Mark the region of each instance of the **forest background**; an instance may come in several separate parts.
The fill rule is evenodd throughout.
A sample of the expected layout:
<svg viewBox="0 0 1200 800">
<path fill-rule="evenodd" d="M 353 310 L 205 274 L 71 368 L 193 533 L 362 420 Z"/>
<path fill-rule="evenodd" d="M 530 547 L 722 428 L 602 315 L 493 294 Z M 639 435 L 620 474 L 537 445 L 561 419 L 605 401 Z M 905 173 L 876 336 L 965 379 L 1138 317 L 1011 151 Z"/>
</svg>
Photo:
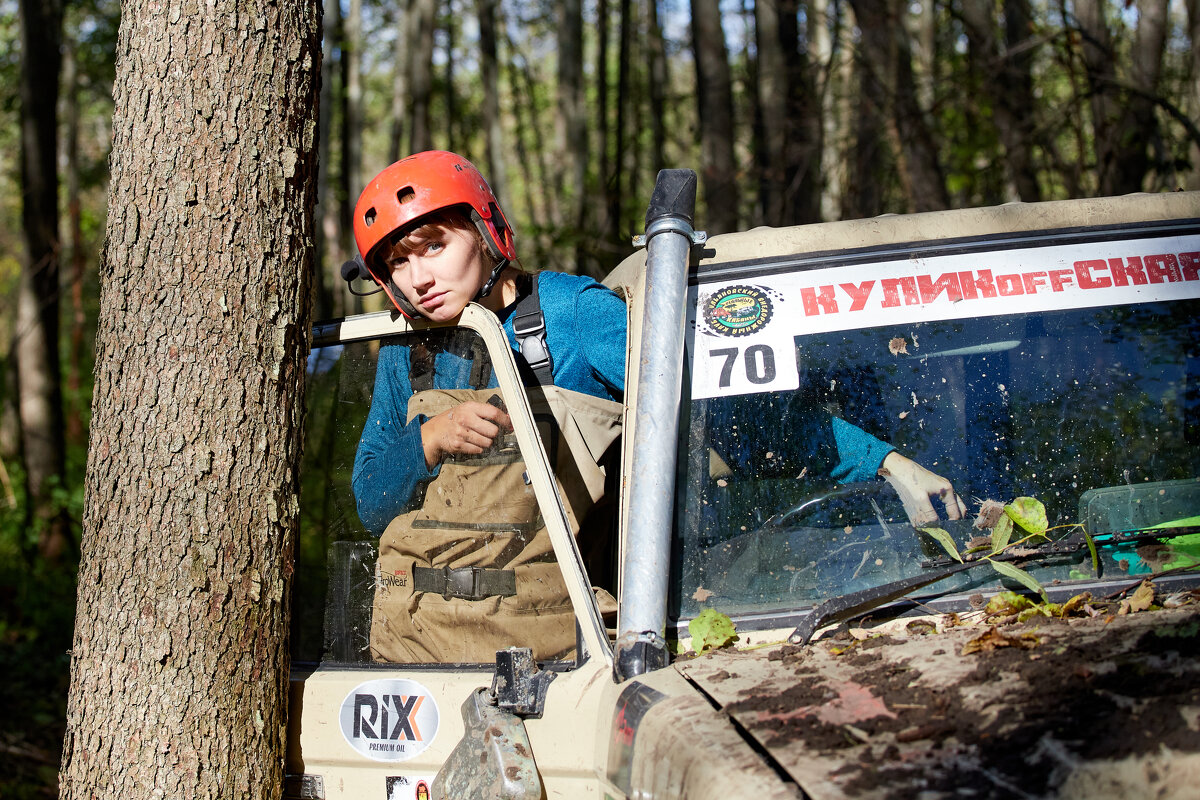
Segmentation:
<svg viewBox="0 0 1200 800">
<path fill-rule="evenodd" d="M 382 307 L 347 292 L 338 267 L 354 253 L 348 221 L 364 181 L 401 155 L 433 147 L 469 156 L 488 176 L 517 232 L 523 264 L 602 276 L 630 251 L 658 168 L 691 167 L 702 176 L 696 226 L 709 232 L 1001 203 L 1200 188 L 1200 0 L 725 0 L 325 0 L 314 313 L 319 319 Z M 0 797 L 56 797 L 73 618 L 97 308 L 120 7 L 116 0 L 0 0 L 0 353 L 0 685 Z"/>
</svg>

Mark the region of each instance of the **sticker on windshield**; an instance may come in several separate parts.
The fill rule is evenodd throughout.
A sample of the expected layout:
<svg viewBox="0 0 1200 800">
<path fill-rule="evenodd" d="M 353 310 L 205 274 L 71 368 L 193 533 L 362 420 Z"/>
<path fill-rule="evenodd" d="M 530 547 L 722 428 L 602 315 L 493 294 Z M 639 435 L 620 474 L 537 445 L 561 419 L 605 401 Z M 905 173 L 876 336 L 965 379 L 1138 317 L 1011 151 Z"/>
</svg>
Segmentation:
<svg viewBox="0 0 1200 800">
<path fill-rule="evenodd" d="M 1024 248 L 905 259 L 776 274 L 760 278 L 755 286 L 732 282 L 700 286 L 691 297 L 689 342 L 693 399 L 795 389 L 799 383 L 793 340 L 800 335 L 933 321 L 1200 298 L 1200 236 L 1192 235 Z"/>
<path fill-rule="evenodd" d="M 733 285 L 707 296 L 703 302 L 703 318 L 708 331 L 720 336 L 745 337 L 763 331 L 772 318 L 774 305 L 768 291 L 756 286 Z"/>
<path fill-rule="evenodd" d="M 415 681 L 404 679 L 381 679 L 362 683 L 347 695 L 340 708 L 339 717 L 340 728 L 347 742 L 359 753 L 375 761 L 396 762 L 409 760 L 424 751 L 435 739 L 439 725 L 439 714 L 436 702 L 427 689 Z"/>
</svg>

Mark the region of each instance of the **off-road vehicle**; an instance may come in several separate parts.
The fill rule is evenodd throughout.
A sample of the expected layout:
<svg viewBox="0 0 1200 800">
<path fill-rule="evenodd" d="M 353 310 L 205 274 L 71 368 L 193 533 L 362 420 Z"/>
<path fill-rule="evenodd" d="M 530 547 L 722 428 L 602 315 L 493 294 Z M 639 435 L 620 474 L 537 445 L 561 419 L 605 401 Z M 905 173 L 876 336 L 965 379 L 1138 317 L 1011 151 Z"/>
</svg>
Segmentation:
<svg viewBox="0 0 1200 800">
<path fill-rule="evenodd" d="M 523 387 L 512 350 L 492 313 L 472 304 L 453 325 L 435 326 L 384 312 L 319 324 L 308 369 L 308 424 L 294 620 L 287 796 L 294 798 L 587 798 L 1194 797 L 1200 776 L 1200 582 L 1200 193 L 1174 193 L 936 212 L 705 237 L 692 228 L 693 175 L 670 170 L 659 178 L 642 245 L 604 281 L 626 299 L 630 321 L 624 435 L 608 459 L 613 521 L 573 538 L 555 478 L 557 436 Z M 507 451 L 520 460 L 574 608 L 577 647 L 565 660 L 538 663 L 520 636 L 486 664 L 410 664 L 373 662 L 370 643 L 377 591 L 412 577 L 379 570 L 375 542 L 357 518 L 350 477 L 381 349 L 397 343 L 474 360 L 463 389 L 494 388 L 514 422 Z M 863 432 L 947 480 L 971 510 L 966 519 L 912 519 L 886 479 L 839 481 L 850 429 Z"/>
</svg>

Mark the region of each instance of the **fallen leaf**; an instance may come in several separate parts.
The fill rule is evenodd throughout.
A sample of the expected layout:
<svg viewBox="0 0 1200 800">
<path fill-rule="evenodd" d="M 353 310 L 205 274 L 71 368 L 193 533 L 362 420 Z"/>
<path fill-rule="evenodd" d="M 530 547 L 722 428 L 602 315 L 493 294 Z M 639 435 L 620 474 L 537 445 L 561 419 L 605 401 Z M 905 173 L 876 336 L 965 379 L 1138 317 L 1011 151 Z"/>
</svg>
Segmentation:
<svg viewBox="0 0 1200 800">
<path fill-rule="evenodd" d="M 907 354 L 907 343 L 905 339 L 901 337 L 894 337 L 889 342 L 889 352 L 893 355 Z"/>
<path fill-rule="evenodd" d="M 1049 525 L 1044 505 L 1033 497 L 1018 497 L 1011 503 L 1005 506 L 1005 512 L 1013 521 L 1029 533 L 1038 534 L 1044 533 Z"/>
<path fill-rule="evenodd" d="M 936 625 L 933 621 L 925 619 L 920 619 L 907 622 L 906 629 L 910 634 L 917 635 L 927 635 L 937 633 Z"/>
<path fill-rule="evenodd" d="M 992 626 L 988 630 L 966 643 L 962 650 L 962 655 L 968 655 L 978 652 L 992 652 L 997 649 L 1005 647 L 1015 647 L 1021 649 L 1032 649 L 1040 644 L 1041 638 L 1029 632 L 1013 635 L 1008 635 L 999 631 L 996 627 Z"/>
<path fill-rule="evenodd" d="M 1118 611 L 1118 615 L 1141 612 L 1150 609 L 1154 602 L 1155 594 L 1153 583 L 1147 580 L 1142 582 L 1132 596 L 1122 601 Z"/>
<path fill-rule="evenodd" d="M 734 625 L 729 616 L 710 608 L 704 610 L 695 618 L 689 622 L 688 629 L 692 639 L 692 647 L 698 655 L 710 649 L 717 649 L 727 646 L 737 639 Z"/>
</svg>

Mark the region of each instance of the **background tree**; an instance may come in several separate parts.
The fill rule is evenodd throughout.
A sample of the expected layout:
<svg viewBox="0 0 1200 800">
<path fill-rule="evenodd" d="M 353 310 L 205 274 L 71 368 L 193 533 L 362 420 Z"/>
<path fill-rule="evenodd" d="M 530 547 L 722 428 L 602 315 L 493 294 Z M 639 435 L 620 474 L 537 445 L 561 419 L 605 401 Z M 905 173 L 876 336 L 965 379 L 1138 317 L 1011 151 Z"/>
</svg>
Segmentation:
<svg viewBox="0 0 1200 800">
<path fill-rule="evenodd" d="M 277 797 L 281 789 L 288 657 L 285 644 L 292 550 L 295 533 L 312 251 L 320 10 L 315 3 L 223 0 L 185 17 L 142 4 L 128 3 L 121 20 L 110 199 L 97 338 L 97 364 L 70 700 L 61 776 L 61 797 Z"/>
<path fill-rule="evenodd" d="M 66 519 L 54 496 L 64 477 L 65 450 L 59 351 L 59 265 L 61 250 L 59 228 L 57 150 L 57 108 L 61 65 L 62 7 L 58 0 L 20 0 L 22 53 L 20 150 L 21 156 L 22 217 L 26 258 L 19 287 L 14 354 L 16 359 L 22 455 L 26 474 L 27 521 L 37 532 L 38 556 L 51 561 L 59 559 L 71 542 Z"/>
</svg>

